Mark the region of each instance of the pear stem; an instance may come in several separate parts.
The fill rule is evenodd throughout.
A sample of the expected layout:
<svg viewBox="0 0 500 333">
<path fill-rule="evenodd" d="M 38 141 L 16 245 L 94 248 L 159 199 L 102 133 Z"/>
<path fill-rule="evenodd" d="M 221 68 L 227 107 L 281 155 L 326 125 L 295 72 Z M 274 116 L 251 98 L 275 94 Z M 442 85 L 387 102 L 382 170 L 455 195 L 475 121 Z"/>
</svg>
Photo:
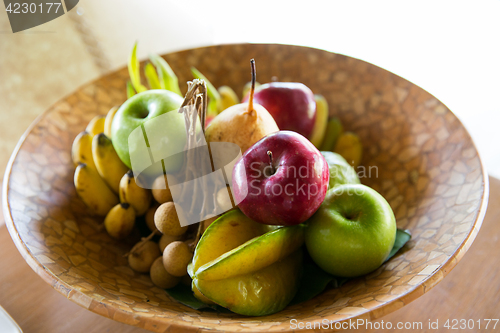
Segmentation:
<svg viewBox="0 0 500 333">
<path fill-rule="evenodd" d="M 270 164 L 272 174 L 274 174 L 276 171 L 273 164 L 273 155 L 271 151 L 267 151 L 267 154 L 269 158 L 269 166 Z"/>
<path fill-rule="evenodd" d="M 255 60 L 253 59 L 250 60 L 251 66 L 251 77 L 252 75 L 251 82 L 251 86 L 248 103 L 248 108 L 247 113 L 251 114 L 254 110 L 253 105 L 253 100 L 255 88 L 256 78 L 256 71 Z"/>
</svg>

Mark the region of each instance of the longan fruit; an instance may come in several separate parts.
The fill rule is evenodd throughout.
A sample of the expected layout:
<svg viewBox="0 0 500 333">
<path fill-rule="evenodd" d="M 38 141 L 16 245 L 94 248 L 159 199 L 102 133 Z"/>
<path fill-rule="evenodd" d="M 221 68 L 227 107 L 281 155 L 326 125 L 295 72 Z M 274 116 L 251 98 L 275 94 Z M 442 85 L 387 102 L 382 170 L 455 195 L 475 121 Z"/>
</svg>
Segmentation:
<svg viewBox="0 0 500 333">
<path fill-rule="evenodd" d="M 155 259 L 161 256 L 161 253 L 158 244 L 152 241 L 148 241 L 144 242 L 140 242 L 135 245 L 130 252 L 128 259 L 129 266 L 134 270 L 141 273 L 145 273 L 150 271 L 151 266 Z"/>
<path fill-rule="evenodd" d="M 169 244 L 165 249 L 163 253 L 163 264 L 167 272 L 174 276 L 182 277 L 187 274 L 187 265 L 191 262 L 193 254 L 190 250 L 187 244 L 181 241 L 176 241 Z"/>
<path fill-rule="evenodd" d="M 154 232 L 158 230 L 155 225 L 154 220 L 154 215 L 156 211 L 159 206 L 159 204 L 155 204 L 149 208 L 145 215 L 145 218 L 146 224 L 151 231 Z"/>
<path fill-rule="evenodd" d="M 180 281 L 182 278 L 173 276 L 166 271 L 163 264 L 162 257 L 158 257 L 151 266 L 150 271 L 150 277 L 153 283 L 160 288 L 167 289 L 175 287 Z"/>
<path fill-rule="evenodd" d="M 168 185 L 167 178 L 165 175 L 159 175 L 154 181 L 152 185 L 152 192 L 153 196 L 157 202 L 161 203 L 160 204 L 168 202 L 173 201 L 173 199 L 172 194 Z"/>
<path fill-rule="evenodd" d="M 164 234 L 165 235 L 162 235 L 159 241 L 159 244 L 160 250 L 163 254 L 163 252 L 166 247 L 166 246 L 175 241 L 178 241 L 182 239 L 182 236 L 172 236 Z"/>
<path fill-rule="evenodd" d="M 179 236 L 183 234 L 187 231 L 188 227 L 186 226 L 182 227 L 181 225 L 173 202 L 168 202 L 160 205 L 156 211 L 154 215 L 154 220 L 156 228 L 163 234 L 174 236 Z"/>
</svg>

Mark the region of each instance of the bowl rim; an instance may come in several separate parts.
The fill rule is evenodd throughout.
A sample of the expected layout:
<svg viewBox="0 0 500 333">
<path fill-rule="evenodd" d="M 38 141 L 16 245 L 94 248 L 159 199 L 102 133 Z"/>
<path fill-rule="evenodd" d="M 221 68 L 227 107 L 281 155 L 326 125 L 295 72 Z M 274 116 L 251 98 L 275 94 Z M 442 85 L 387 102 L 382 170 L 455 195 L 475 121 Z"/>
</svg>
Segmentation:
<svg viewBox="0 0 500 333">
<path fill-rule="evenodd" d="M 13 241 L 21 255 L 28 264 L 41 278 L 69 300 L 95 313 L 107 318 L 128 324 L 127 319 L 142 317 L 149 320 L 154 320 L 168 327 L 192 331 L 198 331 L 203 326 L 185 325 L 189 322 L 172 319 L 144 316 L 140 313 L 133 313 L 109 304 L 103 304 L 105 308 L 110 307 L 123 315 L 115 319 L 105 315 L 105 311 L 99 311 L 99 306 L 90 306 L 101 304 L 98 300 L 75 289 L 61 280 L 36 259 L 21 238 L 14 223 L 8 198 L 10 189 L 9 182 L 15 160 L 28 137 L 39 122 L 51 113 L 57 111 L 52 107 L 57 105 L 82 88 L 92 85 L 106 77 L 114 74 L 125 69 L 126 65 L 113 70 L 83 84 L 58 100 L 36 117 L 19 139 L 9 159 L 3 179 L 2 198 L 2 208 L 6 226 Z M 358 314 L 350 315 L 340 320 L 333 319 L 334 322 L 345 322 L 359 318 L 374 320 L 380 318 L 397 310 L 410 303 L 430 290 L 446 276 L 458 263 L 469 249 L 481 228 L 487 208 L 489 196 L 489 177 L 476 145 L 466 126 L 462 122 L 448 107 L 450 113 L 464 130 L 473 147 L 476 152 L 482 175 L 483 190 L 477 215 L 472 227 L 464 240 L 442 265 L 419 284 L 409 291 L 381 305 Z M 358 58 L 320 48 L 298 45 L 278 43 L 230 43 L 226 44 L 216 44 L 178 50 L 161 54 L 162 57 L 175 53 L 197 49 L 205 49 L 223 46 L 232 47 L 244 45 L 263 46 L 279 46 L 311 49 L 340 55 L 358 60 L 379 68 L 407 81 L 428 93 L 442 104 L 447 106 L 433 95 L 423 88 L 389 70 Z M 321 320 L 328 319 L 328 315 Z M 291 329 L 282 331 L 293 331 Z M 146 60 L 142 59 L 141 64 Z M 310 321 L 314 323 L 319 321 Z"/>
</svg>

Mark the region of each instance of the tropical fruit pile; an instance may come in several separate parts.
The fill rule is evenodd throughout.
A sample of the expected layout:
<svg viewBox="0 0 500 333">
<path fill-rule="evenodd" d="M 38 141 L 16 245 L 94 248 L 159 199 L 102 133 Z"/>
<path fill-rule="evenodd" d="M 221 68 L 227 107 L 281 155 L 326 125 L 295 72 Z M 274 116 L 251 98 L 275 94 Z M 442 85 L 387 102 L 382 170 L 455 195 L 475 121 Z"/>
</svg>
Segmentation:
<svg viewBox="0 0 500 333">
<path fill-rule="evenodd" d="M 323 282 L 360 276 L 376 269 L 392 256 L 409 239 L 397 230 L 394 214 L 386 200 L 372 189 L 361 184 L 356 171 L 362 160 L 362 146 L 359 136 L 344 130 L 339 118 L 330 117 L 326 98 L 313 92 L 304 84 L 296 82 L 273 82 L 260 85 L 256 80 L 255 60 L 251 60 L 251 80 L 242 91 L 242 103 L 232 88 L 224 85 L 216 89 L 197 68 L 191 68 L 194 79 L 188 83 L 188 92 L 182 96 L 177 77 L 164 58 L 153 55 L 143 69 L 150 89 L 141 83 L 135 45 L 129 60 L 130 81 L 127 85 L 128 99 L 119 107 L 112 108 L 106 116 L 95 117 L 73 142 L 72 155 L 76 167 L 74 180 L 77 193 L 93 214 L 104 217 L 103 225 L 110 236 L 117 239 L 126 239 L 139 223 L 145 223 L 152 233 L 132 247 L 127 257 L 130 267 L 140 273 L 149 273 L 153 284 L 165 289 L 175 298 L 179 294 L 178 283 L 183 280 L 189 287 L 181 299 L 191 298 L 190 306 L 224 308 L 239 314 L 252 316 L 267 315 L 281 310 L 297 297 L 301 300 L 313 297 L 324 288 L 304 288 L 304 281 L 313 281 L 320 274 Z M 164 159 L 141 174 L 134 169 L 133 155 L 157 156 L 156 142 L 146 142 L 141 146 L 130 139 L 138 128 L 146 134 L 150 120 L 167 114 L 171 117 L 161 127 L 163 149 L 177 151 L 181 147 L 188 151 L 196 133 L 202 133 L 215 159 L 215 142 L 228 142 L 238 146 L 243 156 L 232 161 L 222 189 L 213 193 L 205 193 L 206 199 L 216 204 L 219 213 L 208 213 L 193 226 L 182 222 L 187 212 L 174 199 L 172 179 L 180 179 L 191 165 L 184 159 Z M 189 127 L 188 115 L 176 110 L 185 105 L 196 106 L 195 116 L 202 125 Z"/>
</svg>

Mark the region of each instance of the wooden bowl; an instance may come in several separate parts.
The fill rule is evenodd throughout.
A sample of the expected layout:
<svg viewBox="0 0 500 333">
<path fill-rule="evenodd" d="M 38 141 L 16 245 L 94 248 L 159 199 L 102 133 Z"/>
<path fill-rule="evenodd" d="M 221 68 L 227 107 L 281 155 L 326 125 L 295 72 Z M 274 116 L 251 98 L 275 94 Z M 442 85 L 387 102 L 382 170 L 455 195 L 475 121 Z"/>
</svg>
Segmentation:
<svg viewBox="0 0 500 333">
<path fill-rule="evenodd" d="M 302 322 L 343 321 L 353 318 L 375 319 L 402 307 L 431 289 L 454 267 L 468 249 L 478 232 L 486 210 L 488 191 L 488 180 L 477 151 L 466 129 L 447 107 L 423 89 L 381 68 L 357 59 L 316 49 L 295 46 L 242 44 L 216 46 L 189 50 L 164 55 L 179 77 L 179 82 L 190 80 L 190 66 L 198 67 L 216 86 L 229 85 L 239 92 L 250 78 L 249 59 L 256 58 L 258 82 L 270 82 L 274 75 L 281 81 L 299 81 L 326 97 L 330 106 L 330 115 L 340 117 L 346 129 L 358 133 L 365 149 L 362 165 L 373 174 L 361 181 L 377 190 L 389 201 L 396 215 L 398 227 L 409 229 L 414 236 L 398 255 L 371 274 L 349 282 L 340 288 L 330 290 L 311 300 L 266 317 L 244 317 L 240 315 L 193 310 L 171 299 L 165 291 L 154 286 L 148 276 L 132 272 L 123 256 L 130 246 L 112 240 L 96 223 L 75 193 L 73 182 L 74 167 L 70 157 L 70 147 L 75 137 L 95 115 L 104 114 L 113 106 L 126 100 L 125 87 L 129 72 L 124 68 L 84 86 L 54 105 L 34 122 L 20 140 L 7 168 L 4 184 L 4 212 L 8 228 L 17 247 L 27 262 L 44 280 L 69 299 L 94 312 L 113 319 L 157 332 L 206 329 L 226 331 L 291 331 L 290 319 Z"/>
</svg>

